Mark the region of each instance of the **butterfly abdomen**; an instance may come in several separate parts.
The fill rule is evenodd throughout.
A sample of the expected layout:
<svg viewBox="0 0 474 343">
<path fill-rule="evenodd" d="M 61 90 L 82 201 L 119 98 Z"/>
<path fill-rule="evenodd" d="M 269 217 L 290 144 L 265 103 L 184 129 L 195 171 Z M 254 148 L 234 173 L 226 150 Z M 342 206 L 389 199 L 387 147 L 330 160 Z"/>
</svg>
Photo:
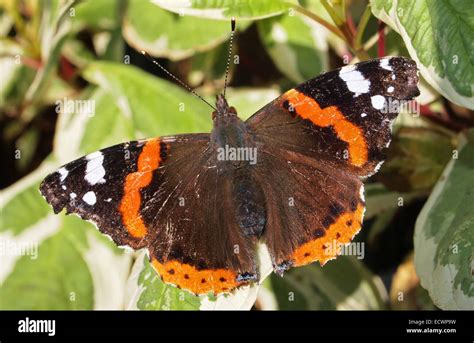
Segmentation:
<svg viewBox="0 0 474 343">
<path fill-rule="evenodd" d="M 235 214 L 237 222 L 244 235 L 260 237 L 264 231 L 266 223 L 266 216 L 265 201 L 263 196 L 263 192 L 260 186 L 257 182 L 253 181 L 249 174 L 240 177 L 235 180 L 233 192 L 235 201 Z"/>
</svg>

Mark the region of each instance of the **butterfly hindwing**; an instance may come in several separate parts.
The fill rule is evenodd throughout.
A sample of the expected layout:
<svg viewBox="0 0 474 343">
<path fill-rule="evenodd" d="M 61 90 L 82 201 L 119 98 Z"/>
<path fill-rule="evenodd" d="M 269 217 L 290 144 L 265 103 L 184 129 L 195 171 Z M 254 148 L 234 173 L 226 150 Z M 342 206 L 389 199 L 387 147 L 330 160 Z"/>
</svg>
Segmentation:
<svg viewBox="0 0 474 343">
<path fill-rule="evenodd" d="M 145 206 L 140 209 L 143 219 L 148 226 L 156 228 L 151 239 L 149 251 L 152 263 L 165 282 L 171 283 L 197 294 L 212 292 L 217 294 L 231 291 L 235 288 L 251 281 L 258 281 L 257 263 L 255 254 L 256 244 L 255 237 L 245 235 L 239 226 L 234 188 L 236 175 L 232 173 L 232 168 L 228 174 L 219 168 L 215 152 L 208 144 L 203 144 L 193 151 L 192 155 L 184 156 L 180 151 L 173 156 L 171 147 L 168 163 L 156 171 L 150 184 L 143 190 Z"/>
<path fill-rule="evenodd" d="M 327 164 L 310 159 L 299 153 L 282 149 L 266 144 L 262 144 L 260 156 L 260 181 L 264 191 L 268 217 L 267 226 L 262 238 L 268 249 L 271 257 L 274 269 L 279 274 L 293 266 L 299 266 L 318 261 L 323 264 L 337 256 L 340 252 L 341 245 L 348 244 L 360 230 L 365 208 L 365 204 L 363 196 L 363 185 L 360 179 L 355 175 Z"/>
</svg>

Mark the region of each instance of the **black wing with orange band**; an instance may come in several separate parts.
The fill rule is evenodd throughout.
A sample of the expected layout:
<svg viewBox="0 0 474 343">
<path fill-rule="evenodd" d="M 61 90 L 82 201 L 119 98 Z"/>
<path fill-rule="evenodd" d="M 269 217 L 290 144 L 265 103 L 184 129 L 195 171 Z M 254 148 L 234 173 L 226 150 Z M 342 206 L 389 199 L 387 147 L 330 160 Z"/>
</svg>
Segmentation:
<svg viewBox="0 0 474 343">
<path fill-rule="evenodd" d="M 66 208 L 66 214 L 78 214 L 81 218 L 94 222 L 102 232 L 112 238 L 117 245 L 138 249 L 146 247 L 148 230 L 138 214 L 139 207 L 141 202 L 140 189 L 150 182 L 153 171 L 158 168 L 166 156 L 166 145 L 158 139 L 150 139 L 119 144 L 87 155 L 65 165 L 46 177 L 40 187 L 40 191 L 56 214 Z"/>
<path fill-rule="evenodd" d="M 134 249 L 147 248 L 151 262 L 164 281 L 198 294 L 227 292 L 241 285 L 258 280 L 255 258 L 255 240 L 240 234 L 236 223 L 228 213 L 233 210 L 231 191 L 232 180 L 227 175 L 219 175 L 213 163 L 215 156 L 209 152 L 209 134 L 193 134 L 157 138 L 120 144 L 93 153 L 67 164 L 45 178 L 40 187 L 41 192 L 57 214 L 65 208 L 67 213 L 73 213 L 96 224 L 99 230 L 110 237 L 118 246 L 128 246 Z"/>
<path fill-rule="evenodd" d="M 351 172 L 359 176 L 366 177 L 372 175 L 384 160 L 383 149 L 388 146 L 391 139 L 391 124 L 398 114 L 400 105 L 419 95 L 416 63 L 404 57 L 386 57 L 343 67 L 321 75 L 288 91 L 263 108 L 246 121 L 247 125 L 259 137 L 268 139 L 268 144 L 277 144 L 323 162 Z"/>
</svg>

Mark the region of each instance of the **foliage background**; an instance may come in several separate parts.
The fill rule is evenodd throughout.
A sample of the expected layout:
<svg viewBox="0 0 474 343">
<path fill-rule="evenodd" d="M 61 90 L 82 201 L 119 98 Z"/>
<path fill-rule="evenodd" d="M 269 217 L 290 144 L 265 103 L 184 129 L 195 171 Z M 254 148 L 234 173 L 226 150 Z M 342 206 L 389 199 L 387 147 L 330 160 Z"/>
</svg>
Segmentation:
<svg viewBox="0 0 474 343">
<path fill-rule="evenodd" d="M 0 132 L 2 140 L 0 254 L 0 309 L 17 309 L 285 309 L 474 309 L 473 263 L 474 221 L 474 120 L 474 3 L 468 0 L 410 1 L 406 0 L 336 1 L 323 0 L 291 1 L 250 0 L 196 1 L 65 1 L 3 0 L 0 4 Z M 419 115 L 400 113 L 386 162 L 379 173 L 368 181 L 366 189 L 367 211 L 363 230 L 355 239 L 365 244 L 365 259 L 344 255 L 322 268 L 315 264 L 290 271 L 282 278 L 270 275 L 261 286 L 247 287 L 228 297 L 195 296 L 162 283 L 142 253 L 123 252 L 98 233 L 92 225 L 73 216 L 54 215 L 37 190 L 40 181 L 48 173 L 75 158 L 118 142 L 167 134 L 210 131 L 210 108 L 177 85 L 138 53 L 144 49 L 210 101 L 222 90 L 229 35 L 229 18 L 235 15 L 238 29 L 231 72 L 228 98 L 243 120 L 285 90 L 320 73 L 346 64 L 385 55 L 404 55 L 416 60 L 422 76 Z M 57 99 L 94 100 L 95 114 L 56 112 Z M 8 252 L 8 247 L 26 243 L 38 244 L 38 258 Z"/>
</svg>

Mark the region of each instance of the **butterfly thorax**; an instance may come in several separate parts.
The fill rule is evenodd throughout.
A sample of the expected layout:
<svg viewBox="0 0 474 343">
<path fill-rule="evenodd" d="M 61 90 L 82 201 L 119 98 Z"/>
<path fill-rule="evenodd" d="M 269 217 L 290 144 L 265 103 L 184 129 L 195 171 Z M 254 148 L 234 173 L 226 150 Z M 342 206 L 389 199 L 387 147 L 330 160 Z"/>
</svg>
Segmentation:
<svg viewBox="0 0 474 343">
<path fill-rule="evenodd" d="M 227 180 L 231 181 L 228 184 L 232 198 L 233 209 L 237 224 L 246 236 L 259 236 L 263 233 L 266 222 L 266 212 L 264 204 L 263 193 L 260 186 L 256 181 L 253 174 L 258 161 L 257 150 L 253 135 L 247 126 L 237 115 L 236 111 L 233 107 L 229 107 L 224 97 L 221 94 L 216 100 L 217 111 L 213 113 L 213 129 L 211 133 L 211 145 L 216 154 L 216 165 L 218 174 L 224 174 Z"/>
<path fill-rule="evenodd" d="M 250 164 L 255 165 L 256 161 L 256 147 L 254 139 L 246 124 L 238 117 L 235 108 L 228 105 L 223 95 L 218 95 L 216 103 L 217 110 L 213 114 L 213 129 L 211 133 L 211 144 L 217 155 L 217 160 L 219 165 L 230 164 L 236 167 L 239 165 Z"/>
</svg>

